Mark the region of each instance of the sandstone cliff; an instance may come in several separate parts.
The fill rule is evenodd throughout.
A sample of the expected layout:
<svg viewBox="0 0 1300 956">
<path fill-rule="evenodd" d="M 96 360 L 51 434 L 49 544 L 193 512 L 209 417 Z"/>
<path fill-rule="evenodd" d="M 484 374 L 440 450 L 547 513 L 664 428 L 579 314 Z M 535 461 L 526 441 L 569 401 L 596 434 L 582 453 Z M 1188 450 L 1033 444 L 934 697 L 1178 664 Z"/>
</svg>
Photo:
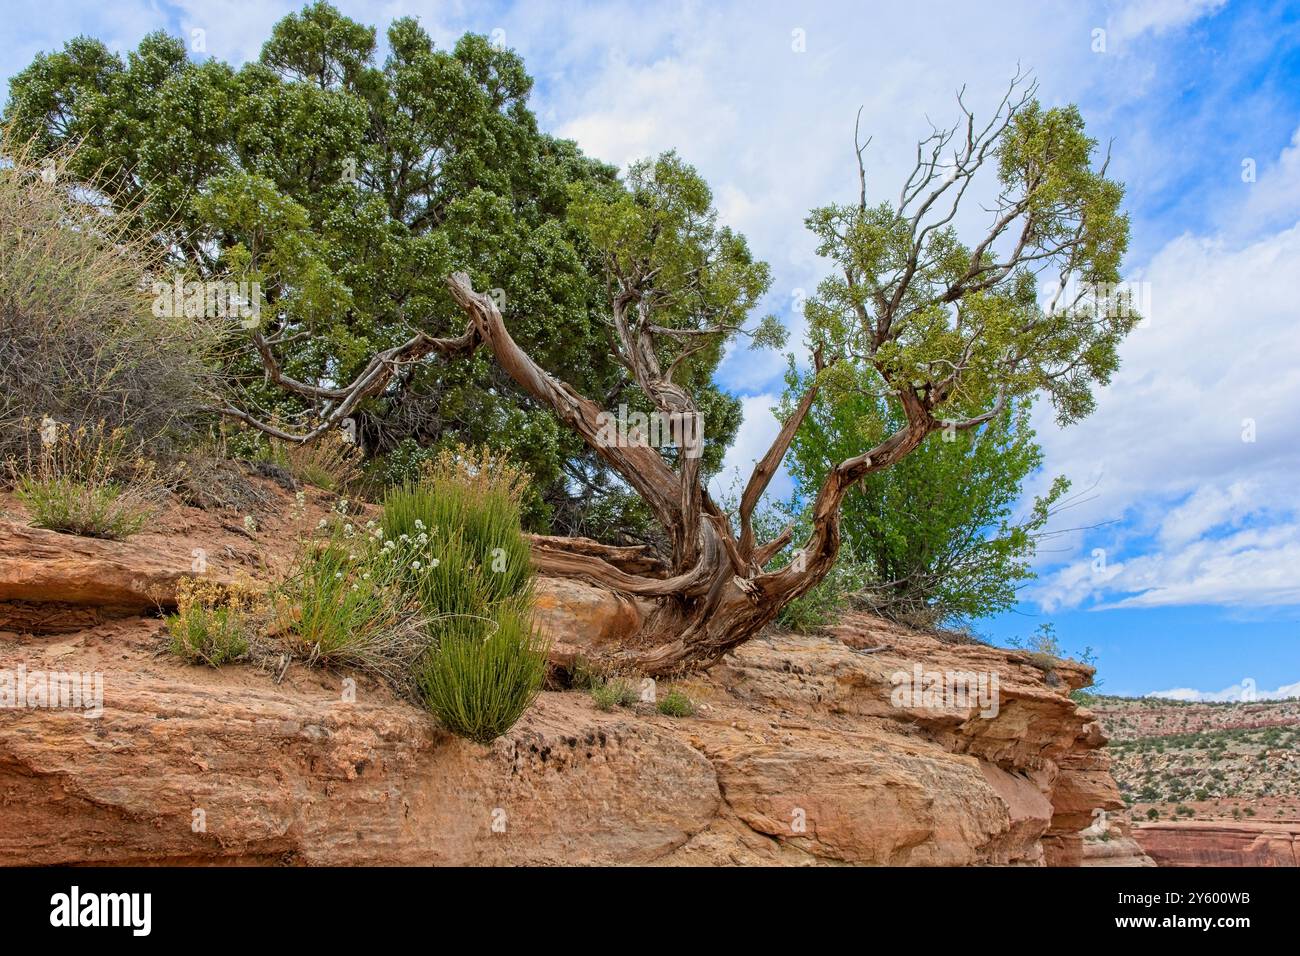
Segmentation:
<svg viewBox="0 0 1300 956">
<path fill-rule="evenodd" d="M 1135 828 L 1133 835 L 1145 853 L 1160 866 L 1235 866 L 1292 867 L 1300 866 L 1300 824 L 1247 821 L 1214 821 L 1185 820 L 1165 823 L 1146 823 Z"/>
<path fill-rule="evenodd" d="M 363 678 L 347 693 L 351 675 L 290 666 L 282 676 L 245 665 L 214 670 L 186 665 L 162 651 L 162 623 L 148 610 L 203 549 L 210 576 L 267 575 L 283 559 L 289 519 L 267 515 L 254 535 L 204 512 L 179 508 L 127 545 L 35 531 L 0 518 L 0 671 L 102 674 L 103 714 L 33 705 L 0 710 L 0 864 L 110 863 L 485 864 L 1081 864 L 1085 856 L 1081 834 L 1098 808 L 1121 807 L 1096 721 L 1067 697 L 1087 676 L 1084 667 L 1064 662 L 1047 670 L 1026 655 L 973 644 L 953 644 L 856 614 L 824 636 L 775 634 L 753 642 L 684 688 L 701 706 L 693 718 L 668 718 L 645 706 L 602 714 L 581 691 L 547 691 L 510 734 L 486 749 L 439 731 L 425 714 Z M 641 609 L 574 581 L 541 581 L 540 606 L 560 656 L 633 627 Z M 1001 693 L 996 716 L 980 716 L 979 707 L 894 707 L 890 675 L 918 664 L 926 669 L 998 673 Z"/>
</svg>

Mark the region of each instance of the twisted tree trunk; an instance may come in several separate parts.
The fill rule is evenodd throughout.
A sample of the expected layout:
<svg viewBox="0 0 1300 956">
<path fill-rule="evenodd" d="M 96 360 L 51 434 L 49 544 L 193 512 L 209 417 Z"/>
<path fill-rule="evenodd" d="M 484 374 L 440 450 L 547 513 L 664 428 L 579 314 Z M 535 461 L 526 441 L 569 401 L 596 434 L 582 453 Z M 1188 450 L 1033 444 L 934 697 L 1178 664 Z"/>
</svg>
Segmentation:
<svg viewBox="0 0 1300 956">
<path fill-rule="evenodd" d="M 221 411 L 286 440 L 309 441 L 343 422 L 360 401 L 383 390 L 398 368 L 432 355 L 458 356 L 486 346 L 514 382 L 573 431 L 640 496 L 666 534 L 671 553 L 662 564 L 590 542 L 534 541 L 534 559 L 543 572 L 580 579 L 655 604 L 640 630 L 612 654 L 614 663 L 656 676 L 708 665 L 764 628 L 786 604 L 810 590 L 831 570 L 840 547 L 839 513 L 845 496 L 863 477 L 899 462 L 942 424 L 946 432 L 976 428 L 998 416 L 1015 396 L 1046 388 L 1066 418 L 1076 417 L 1089 399 L 1080 382 L 1106 382 L 1117 359 L 1115 345 L 1137 320 L 1089 290 L 1102 277 L 1116 281 L 1128 227 L 1117 211 L 1122 192 L 1090 168 L 1078 113 L 1050 111 L 1051 122 L 1040 116 L 1031 85 L 1018 73 L 988 123 L 981 127 L 958 96 L 964 119 L 951 129 L 937 129 L 918 144 L 917 158 L 887 225 L 876 224 L 866 202 L 866 174 L 855 126 L 860 193 L 856 211 L 827 207 L 828 222 L 814 228 L 844 272 L 832 285 L 831 306 L 843 320 L 814 326 L 835 357 L 857 364 L 902 408 L 906 424 L 875 447 L 832 468 L 815 497 L 808 539 L 779 570 L 764 570 L 792 542 L 793 528 L 762 544 L 756 540 L 752 515 L 817 395 L 824 357 L 818 348 L 811 383 L 748 480 L 733 520 L 712 501 L 700 476 L 701 460 L 681 446 L 672 465 L 639 434 L 607 438 L 605 410 L 538 365 L 513 340 L 492 297 L 476 292 L 464 272 L 448 276 L 448 288 L 469 321 L 463 335 L 438 340 L 422 333 L 378 355 L 348 386 L 318 386 L 288 378 L 275 360 L 272 341 L 253 334 L 269 380 L 316 404 L 320 423 L 304 436 L 283 432 L 232 406 Z M 642 236 L 607 241 L 602 249 L 616 358 L 655 413 L 674 421 L 699 415 L 696 401 L 673 377 L 693 356 L 738 334 L 767 279 L 701 209 L 672 184 L 704 185 L 669 157 L 663 161 L 667 183 L 646 189 L 647 168 L 637 170 L 634 202 L 607 213 Z M 1016 164 L 1016 176 L 1003 175 L 991 225 L 970 249 L 951 245 L 949 226 L 977 172 L 991 159 Z M 1046 308 L 1026 308 L 1022 283 L 1052 264 L 1060 275 Z M 996 394 L 992 408 L 963 420 L 936 421 L 937 410 L 973 401 L 963 385 L 974 374 L 981 408 Z M 934 355 L 922 355 L 910 340 L 929 336 L 937 316 L 950 322 Z M 1004 134 L 1022 119 L 1034 134 L 1000 152 Z M 906 243 L 902 258 L 873 251 L 878 240 L 891 248 L 897 238 Z M 953 272 L 947 259 L 958 249 L 969 264 Z M 690 253 L 665 275 L 665 261 Z M 667 229 L 667 252 L 656 251 Z M 1068 296 L 1071 276 L 1081 280 Z"/>
<path fill-rule="evenodd" d="M 556 538 L 535 547 L 535 564 L 547 574 L 581 579 L 627 596 L 652 599 L 656 604 L 639 631 L 603 662 L 658 677 L 710 665 L 770 624 L 784 606 L 822 581 L 833 565 L 840 546 L 839 513 L 844 495 L 866 474 L 893 464 L 917 446 L 936 425 L 922 402 L 910 393 L 902 399 L 910 417 L 908 425 L 869 452 L 838 465 L 827 478 L 814 505 L 812 536 L 790 563 L 777 571 L 762 570 L 792 539 L 791 528 L 766 544 L 756 543 L 752 514 L 816 395 L 816 384 L 808 390 L 755 470 L 741 498 L 738 535 L 726 514 L 713 502 L 699 479 L 698 463 L 684 456 L 676 472 L 656 449 L 640 440 L 609 443 L 602 434 L 602 408 L 533 362 L 511 337 L 491 296 L 475 292 L 466 273 L 454 273 L 447 281 L 453 297 L 469 317 L 472 334 L 492 351 L 498 364 L 533 398 L 547 406 L 641 495 L 666 531 L 673 550 L 670 566 L 657 573 L 630 571 L 606 559 L 596 548 L 567 548 Z M 648 392 L 664 398 L 665 411 L 695 410 L 683 391 L 664 386 L 656 368 L 641 367 L 637 377 Z"/>
</svg>

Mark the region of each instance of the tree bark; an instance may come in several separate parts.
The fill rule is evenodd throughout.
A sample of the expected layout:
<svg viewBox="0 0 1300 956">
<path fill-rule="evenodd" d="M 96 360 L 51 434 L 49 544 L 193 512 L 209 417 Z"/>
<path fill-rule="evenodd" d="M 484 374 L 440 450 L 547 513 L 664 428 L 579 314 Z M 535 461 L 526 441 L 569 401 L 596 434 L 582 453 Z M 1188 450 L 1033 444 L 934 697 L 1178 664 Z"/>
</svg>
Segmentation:
<svg viewBox="0 0 1300 956">
<path fill-rule="evenodd" d="M 611 443 L 601 439 L 601 407 L 540 367 L 512 338 L 492 297 L 474 291 L 468 275 L 458 272 L 447 278 L 451 293 L 469 318 L 473 332 L 517 384 L 574 430 L 643 497 L 667 532 L 674 550 L 669 568 L 640 567 L 612 549 L 596 546 L 567 547 L 557 539 L 542 539 L 535 549 L 537 567 L 547 573 L 581 579 L 627 596 L 653 599 L 656 605 L 638 632 L 595 664 L 627 669 L 651 676 L 667 676 L 711 665 L 769 625 L 787 603 L 809 591 L 831 570 L 840 546 L 839 511 L 845 494 L 868 473 L 892 465 L 917 446 L 936 425 L 923 401 L 909 390 L 902 398 L 909 424 L 866 454 L 842 463 L 829 474 L 816 500 L 811 538 L 788 565 L 772 572 L 762 567 L 792 539 L 790 528 L 767 544 L 757 545 L 751 522 L 753 510 L 817 393 L 814 382 L 755 469 L 741 501 L 739 535 L 735 534 L 725 513 L 713 502 L 686 458 L 676 472 L 655 449 L 640 441 Z M 668 404 L 679 410 L 680 396 L 660 388 Z"/>
</svg>

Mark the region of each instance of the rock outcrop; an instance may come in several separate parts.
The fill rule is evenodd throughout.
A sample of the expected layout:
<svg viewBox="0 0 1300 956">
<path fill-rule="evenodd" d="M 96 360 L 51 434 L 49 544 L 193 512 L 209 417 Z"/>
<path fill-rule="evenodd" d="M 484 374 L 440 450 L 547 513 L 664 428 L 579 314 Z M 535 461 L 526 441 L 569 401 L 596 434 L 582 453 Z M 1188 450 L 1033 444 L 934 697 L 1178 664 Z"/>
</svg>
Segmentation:
<svg viewBox="0 0 1300 956">
<path fill-rule="evenodd" d="M 774 634 L 747 644 L 707 674 L 680 684 L 700 707 L 693 718 L 669 718 L 646 704 L 602 714 L 582 691 L 546 691 L 512 732 L 485 748 L 439 731 L 427 715 L 364 678 L 294 666 L 281 676 L 249 666 L 191 667 L 163 652 L 163 623 L 126 599 L 142 580 L 165 584 L 187 568 L 195 539 L 207 542 L 212 574 L 234 574 L 278 561 L 275 521 L 250 539 L 240 528 L 216 527 L 199 515 L 188 533 L 163 528 L 126 546 L 34 531 L 0 521 L 0 602 L 36 611 L 22 619 L 12 609 L 0 635 L 0 676 L 22 674 L 29 688 L 50 675 L 98 675 L 103 707 L 53 707 L 39 697 L 0 711 L 0 864 L 151 863 L 446 864 L 741 864 L 1076 865 L 1085 861 L 1082 836 L 1096 809 L 1121 806 L 1093 718 L 1067 695 L 1087 677 L 1085 668 L 975 644 L 954 644 L 857 614 L 823 636 Z M 642 609 L 586 585 L 542 579 L 539 613 L 565 655 L 633 629 Z M 998 675 L 996 708 L 974 700 L 899 699 L 893 677 L 923 672 Z M 83 618 L 41 616 L 55 602 Z"/>
<path fill-rule="evenodd" d="M 1159 865 L 1172 867 L 1235 866 L 1300 867 L 1300 823 L 1273 823 L 1249 821 L 1187 821 L 1144 823 L 1134 828 L 1133 835 L 1145 853 Z"/>
</svg>

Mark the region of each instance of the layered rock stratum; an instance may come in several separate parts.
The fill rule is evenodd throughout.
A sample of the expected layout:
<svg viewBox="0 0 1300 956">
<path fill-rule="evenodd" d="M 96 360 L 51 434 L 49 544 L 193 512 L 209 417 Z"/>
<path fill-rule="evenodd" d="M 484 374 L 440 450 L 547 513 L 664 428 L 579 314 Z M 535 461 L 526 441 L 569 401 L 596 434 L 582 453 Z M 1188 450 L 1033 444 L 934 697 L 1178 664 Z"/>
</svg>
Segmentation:
<svg viewBox="0 0 1300 956">
<path fill-rule="evenodd" d="M 1128 865 L 1149 862 L 1123 833 L 1103 855 L 1082 835 L 1102 811 L 1122 807 L 1097 721 L 1068 696 L 1089 679 L 1088 668 L 976 644 L 951 643 L 856 613 L 816 637 L 773 632 L 744 646 L 707 673 L 679 684 L 699 704 L 695 717 L 664 717 L 647 704 L 601 713 L 583 691 L 547 690 L 510 733 L 486 748 L 446 734 L 428 715 L 367 678 L 290 664 L 284 671 L 237 664 L 214 669 L 188 665 L 166 653 L 158 607 L 202 550 L 207 577 L 267 581 L 284 565 L 295 527 L 312 524 L 330 501 L 313 491 L 306 515 L 291 516 L 286 500 L 258 515 L 256 531 L 199 509 L 173 507 L 150 531 L 122 544 L 32 530 L 15 507 L 0 523 L 0 672 L 95 674 L 103 681 L 102 713 L 36 706 L 0 708 L 0 864 L 659 864 Z M 577 581 L 540 580 L 539 613 L 562 658 L 634 629 L 641 608 Z M 995 716 L 973 701 L 964 706 L 895 706 L 891 676 L 919 665 L 926 671 L 998 673 L 1000 692 Z"/>
<path fill-rule="evenodd" d="M 1300 699 L 1205 703 L 1146 698 L 1095 697 L 1090 705 L 1111 741 L 1112 769 L 1135 822 L 1133 837 L 1161 866 L 1296 866 L 1300 860 L 1295 844 L 1300 828 Z"/>
<path fill-rule="evenodd" d="M 1160 866 L 1220 867 L 1231 866 L 1300 867 L 1300 824 L 1221 820 L 1182 820 L 1163 823 L 1147 823 L 1135 829 L 1134 836 L 1144 852 Z"/>
</svg>

